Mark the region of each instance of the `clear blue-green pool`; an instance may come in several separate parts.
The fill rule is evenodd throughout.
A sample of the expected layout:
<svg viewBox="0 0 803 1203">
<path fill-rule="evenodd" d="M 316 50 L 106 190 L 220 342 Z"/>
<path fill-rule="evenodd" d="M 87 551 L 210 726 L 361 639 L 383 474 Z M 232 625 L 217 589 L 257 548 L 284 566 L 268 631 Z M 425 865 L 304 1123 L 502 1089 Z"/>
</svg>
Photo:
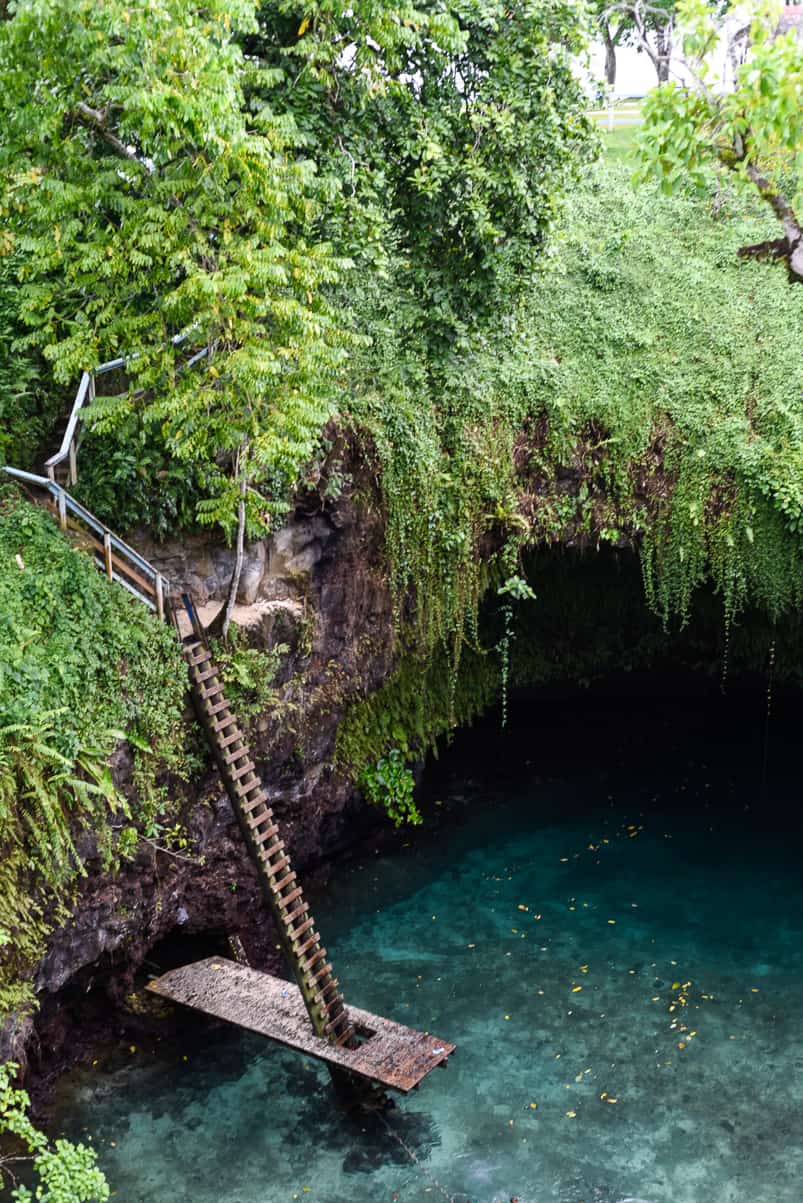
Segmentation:
<svg viewBox="0 0 803 1203">
<path fill-rule="evenodd" d="M 387 1117 L 349 1118 L 337 1109 L 323 1067 L 236 1030 L 189 1025 L 179 1040 L 121 1055 L 69 1079 L 58 1124 L 72 1136 L 90 1134 L 118 1198 L 128 1203 L 415 1203 L 452 1196 L 459 1203 L 519 1199 L 524 1203 L 798 1203 L 803 1191 L 803 889 L 793 721 L 775 730 L 770 768 L 785 762 L 767 797 L 761 795 L 761 714 L 737 709 L 725 723 L 711 701 L 665 708 L 656 703 L 521 711 L 508 737 L 488 729 L 461 741 L 431 787 L 430 824 L 340 867 L 313 903 L 348 1000 L 456 1042 L 459 1052 Z"/>
</svg>

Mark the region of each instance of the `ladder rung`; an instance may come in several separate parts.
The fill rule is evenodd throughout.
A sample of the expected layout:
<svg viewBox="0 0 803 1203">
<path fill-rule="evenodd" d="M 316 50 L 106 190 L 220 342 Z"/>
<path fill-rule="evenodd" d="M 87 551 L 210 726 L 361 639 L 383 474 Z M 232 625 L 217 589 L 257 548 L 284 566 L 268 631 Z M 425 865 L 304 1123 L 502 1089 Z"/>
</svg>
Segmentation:
<svg viewBox="0 0 803 1203">
<path fill-rule="evenodd" d="M 294 951 L 296 951 L 296 955 L 300 957 L 304 955 L 309 948 L 319 941 L 320 937 L 317 932 L 314 931 L 305 942 Z"/>
<path fill-rule="evenodd" d="M 290 863 L 290 858 L 285 855 L 274 865 L 271 866 L 271 875 L 274 876 L 283 869 Z M 279 888 L 278 886 L 274 886 L 275 890 Z"/>
<path fill-rule="evenodd" d="M 265 847 L 271 838 L 271 833 L 275 834 L 276 830 L 275 824 L 265 832 L 255 832 L 255 837 L 260 843 L 260 854 L 265 862 L 267 867 L 271 857 L 275 856 L 278 852 L 283 852 L 284 848 L 283 841 L 279 838 L 274 840 L 270 847 Z"/>
<path fill-rule="evenodd" d="M 233 750 L 233 751 L 224 752 L 223 757 L 224 763 L 229 766 L 234 765 L 245 756 L 246 758 L 249 754 L 249 749 L 244 745 L 242 748 Z"/>
<path fill-rule="evenodd" d="M 204 648 L 202 644 L 198 644 L 193 647 L 186 650 L 185 657 L 192 667 L 197 667 L 211 660 L 212 657 L 210 649 Z"/>
<path fill-rule="evenodd" d="M 301 887 L 298 887 L 285 897 L 278 900 L 282 906 L 286 906 L 297 898 L 301 896 L 302 892 Z M 290 922 L 290 918 L 288 915 L 285 920 L 286 924 Z"/>
<path fill-rule="evenodd" d="M 247 825 L 250 830 L 253 837 L 261 847 L 264 842 L 264 833 L 259 829 L 265 824 L 270 822 L 271 816 L 269 808 L 265 807 L 257 816 L 247 816 L 246 821 Z"/>
<path fill-rule="evenodd" d="M 218 741 L 218 746 L 222 749 L 224 749 L 238 740 L 242 740 L 243 738 L 242 734 L 238 727 L 234 727 L 236 728 Z"/>
<path fill-rule="evenodd" d="M 312 982 L 316 983 L 332 971 L 332 964 L 328 962 L 320 968 L 317 973 L 313 975 Z"/>
<path fill-rule="evenodd" d="M 213 717 L 221 711 L 228 709 L 228 702 L 225 697 L 222 700 L 207 708 L 207 714 L 209 717 Z M 226 721 L 232 721 L 231 715 L 230 717 L 229 715 Z"/>
<path fill-rule="evenodd" d="M 212 720 L 209 724 L 214 734 L 217 735 L 232 725 L 235 721 L 233 716 L 229 714 L 219 721 Z"/>
<path fill-rule="evenodd" d="M 295 872 L 292 868 L 283 878 L 272 887 L 277 893 L 279 892 L 297 878 Z"/>
<path fill-rule="evenodd" d="M 315 1005 L 320 1005 L 324 1000 L 326 995 L 333 990 L 337 991 L 339 984 L 338 979 L 332 977 L 330 981 L 319 991 L 314 994 L 312 1000 Z M 326 1006 L 328 1007 L 334 1000 L 330 999 Z"/>
<path fill-rule="evenodd" d="M 223 685 L 217 678 L 209 689 L 200 688 L 198 692 L 200 697 L 204 701 L 219 695 L 223 692 Z"/>
<path fill-rule="evenodd" d="M 261 810 L 256 808 L 252 811 L 247 812 L 245 821 L 256 837 L 264 834 L 257 829 L 262 825 L 271 819 L 271 812 L 269 807 L 263 803 Z"/>
<path fill-rule="evenodd" d="M 295 919 L 309 910 L 308 904 L 306 902 L 302 902 L 294 911 L 285 917 L 285 922 L 286 928 L 295 921 Z"/>
<path fill-rule="evenodd" d="M 195 680 L 198 685 L 209 679 L 218 676 L 218 671 L 215 665 L 213 665 L 205 671 L 195 673 Z M 204 661 L 199 662 L 204 664 Z"/>
<path fill-rule="evenodd" d="M 317 962 L 326 957 L 326 949 L 322 947 L 315 950 L 308 959 L 307 961 L 300 961 L 300 967 L 306 976 Z"/>
<path fill-rule="evenodd" d="M 235 782 L 249 773 L 254 771 L 255 767 L 254 763 L 249 759 L 246 763 L 233 770 L 229 774 Z"/>
<path fill-rule="evenodd" d="M 350 1025 L 345 1010 L 339 1013 L 335 1018 L 325 1025 L 324 1030 L 327 1035 L 331 1034 L 345 1022 L 348 1028 Z"/>
<path fill-rule="evenodd" d="M 335 1040 L 336 1046 L 341 1047 L 349 1041 L 353 1036 L 353 1030 L 349 1024 L 348 1028 L 340 1035 Z"/>
<path fill-rule="evenodd" d="M 252 783 L 248 783 L 242 787 L 242 808 L 248 816 L 253 813 L 259 805 L 268 803 L 268 797 L 266 792 L 262 789 L 261 782 L 256 782 Z M 251 789 L 258 785 L 259 787 L 258 793 L 252 797 L 247 797 Z"/>
<path fill-rule="evenodd" d="M 296 928 L 291 930 L 287 928 L 287 936 L 293 941 L 297 940 L 307 930 L 314 925 L 314 921 L 312 917 L 309 917 Z"/>
</svg>

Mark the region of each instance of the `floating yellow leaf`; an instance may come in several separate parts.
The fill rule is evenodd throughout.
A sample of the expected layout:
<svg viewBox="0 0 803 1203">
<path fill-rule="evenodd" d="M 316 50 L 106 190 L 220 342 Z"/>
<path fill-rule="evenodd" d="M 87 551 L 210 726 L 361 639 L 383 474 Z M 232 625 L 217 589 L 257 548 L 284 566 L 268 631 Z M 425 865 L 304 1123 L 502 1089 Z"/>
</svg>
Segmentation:
<svg viewBox="0 0 803 1203">
<path fill-rule="evenodd" d="M 532 1109 L 537 1109 L 538 1105 L 537 1102 L 530 1102 L 529 1107 Z"/>
<path fill-rule="evenodd" d="M 311 16 L 307 14 L 303 19 L 298 29 L 297 35 L 299 38 L 303 36 L 307 29 L 308 29 L 311 22 Z"/>
<path fill-rule="evenodd" d="M 570 1110 L 566 1112 L 566 1117 L 573 1118 L 575 1118 L 577 1113 L 573 1110 Z"/>
<path fill-rule="evenodd" d="M 580 985 L 576 985 L 572 987 L 572 992 L 574 993 L 582 991 L 583 987 Z"/>
</svg>

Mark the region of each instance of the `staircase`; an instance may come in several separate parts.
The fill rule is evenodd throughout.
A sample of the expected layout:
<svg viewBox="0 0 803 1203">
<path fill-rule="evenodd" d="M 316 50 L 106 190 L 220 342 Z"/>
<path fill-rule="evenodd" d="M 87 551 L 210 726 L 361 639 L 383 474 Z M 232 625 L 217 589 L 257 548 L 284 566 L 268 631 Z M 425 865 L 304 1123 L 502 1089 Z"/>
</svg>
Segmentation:
<svg viewBox="0 0 803 1203">
<path fill-rule="evenodd" d="M 226 699 L 220 675 L 204 639 L 189 598 L 183 598 L 194 631 L 181 642 L 188 669 L 194 705 L 207 736 L 259 876 L 261 888 L 278 927 L 285 957 L 292 967 L 316 1034 L 339 1047 L 352 1047 L 356 1036 L 319 934 L 281 836 L 246 741 Z"/>
</svg>

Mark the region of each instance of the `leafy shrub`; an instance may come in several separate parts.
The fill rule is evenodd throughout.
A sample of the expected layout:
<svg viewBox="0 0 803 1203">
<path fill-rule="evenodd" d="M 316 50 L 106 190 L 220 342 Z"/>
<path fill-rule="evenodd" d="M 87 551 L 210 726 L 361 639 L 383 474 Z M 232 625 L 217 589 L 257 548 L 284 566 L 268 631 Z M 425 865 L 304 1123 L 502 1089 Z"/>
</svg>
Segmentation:
<svg viewBox="0 0 803 1203">
<path fill-rule="evenodd" d="M 397 827 L 405 823 L 416 825 L 422 823 L 422 818 L 414 800 L 414 781 L 412 773 L 405 764 L 401 752 L 397 749 L 393 749 L 372 767 L 366 768 L 361 775 L 360 784 L 367 798 L 372 804 L 382 807 Z"/>
<path fill-rule="evenodd" d="M 37 1178 L 35 1195 L 24 1185 L 16 1185 L 9 1196 L 14 1203 L 33 1203 L 34 1198 L 41 1203 L 106 1203 L 110 1198 L 110 1188 L 104 1175 L 98 1167 L 95 1150 L 60 1138 L 51 1145 L 43 1133 L 34 1126 L 28 1115 L 30 1101 L 27 1092 L 12 1085 L 18 1066 L 10 1062 L 0 1066 L 0 1137 L 10 1134 L 26 1152 Z M 4 1165 L 5 1158 L 0 1153 L 0 1182 L 4 1173 L 10 1174 L 10 1167 Z M 20 1161 L 18 1154 L 13 1160 Z"/>
<path fill-rule="evenodd" d="M 126 737 L 134 751 L 134 782 L 140 805 L 131 821 L 141 824 L 164 803 L 154 779 L 160 763 L 180 772 L 184 766 L 183 711 L 186 675 L 176 641 L 168 628 L 156 622 L 140 604 L 100 574 L 87 555 L 70 547 L 50 516 L 9 489 L 0 494 L 0 906 L 3 929 L 15 938 L 0 949 L 0 1014 L 31 998 L 24 984 L 27 969 L 40 953 L 47 931 L 63 917 L 63 906 L 75 881 L 84 871 L 74 835 L 92 830 L 98 852 L 108 865 L 114 852 L 110 821 L 111 809 L 126 810 L 112 782 L 107 762 L 116 743 Z"/>
</svg>

